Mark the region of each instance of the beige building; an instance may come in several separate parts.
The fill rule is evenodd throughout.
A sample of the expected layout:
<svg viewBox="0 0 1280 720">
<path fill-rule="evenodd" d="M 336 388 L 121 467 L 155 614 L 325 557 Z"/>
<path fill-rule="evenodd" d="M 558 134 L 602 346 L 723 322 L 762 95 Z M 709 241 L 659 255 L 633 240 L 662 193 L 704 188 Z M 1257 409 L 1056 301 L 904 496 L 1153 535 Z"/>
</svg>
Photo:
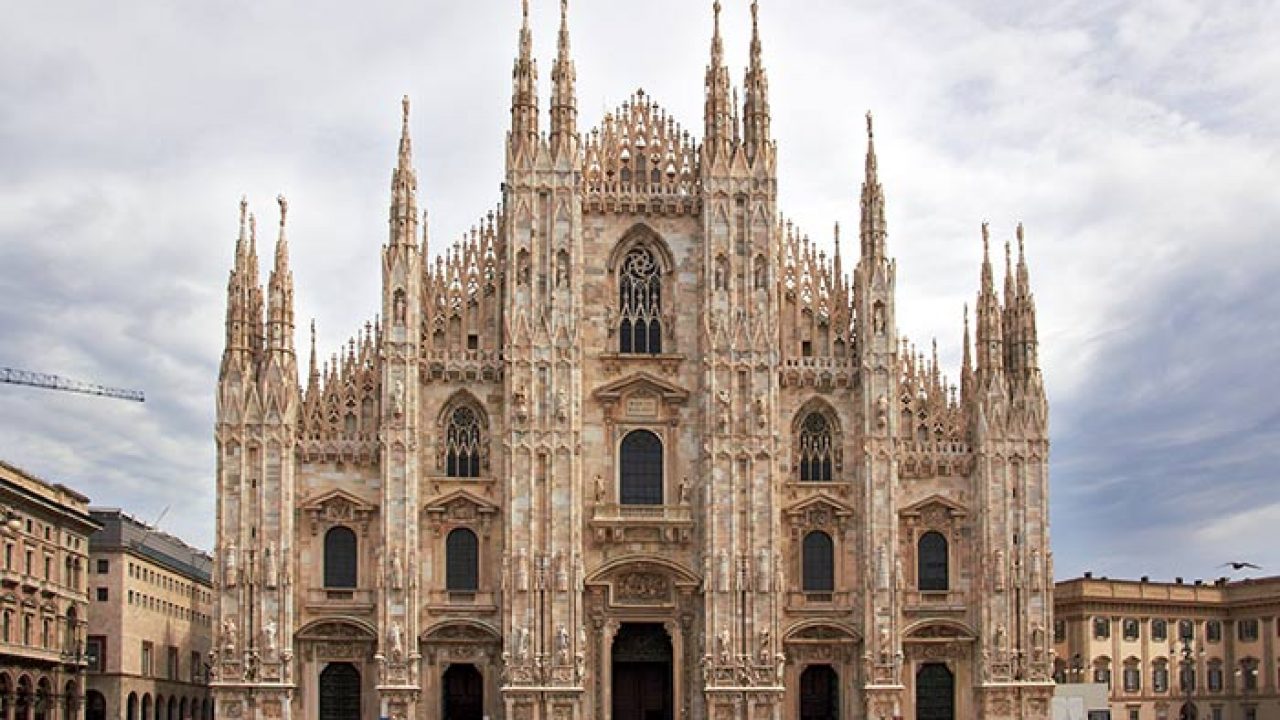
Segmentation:
<svg viewBox="0 0 1280 720">
<path fill-rule="evenodd" d="M 88 609 L 85 574 L 88 563 L 88 538 L 97 527 L 89 515 L 87 498 L 61 484 L 51 484 L 0 460 L 0 535 L 4 553 L 0 567 L 0 707 L 4 720 L 72 720 L 81 718 L 85 673 L 85 639 Z"/>
<path fill-rule="evenodd" d="M 1052 571 L 1047 510 L 1048 409 L 1039 369 L 1035 307 L 1018 227 L 1016 257 L 1006 240 L 1003 293 L 986 253 L 979 267 L 974 344 L 966 333 L 959 384 L 949 383 L 932 352 L 917 352 L 896 326 L 896 275 L 870 122 L 856 241 L 825 253 L 779 213 L 777 159 L 759 25 L 753 22 L 743 103 L 730 86 L 716 3 L 701 137 L 696 139 L 641 91 L 580 135 L 567 15 L 563 19 L 551 75 L 550 123 L 543 125 L 527 11 L 517 45 L 502 197 L 460 241 L 444 249 L 429 241 L 412 159 L 407 100 L 391 191 L 388 239 L 381 249 L 381 312 L 325 363 L 318 362 L 313 333 L 309 365 L 299 372 L 284 199 L 268 283 L 260 283 L 256 224 L 244 205 L 228 290 L 225 347 L 217 390 L 217 659 L 213 686 L 220 718 L 576 720 L 1048 718 L 1051 696 Z M 635 14 L 632 32 L 662 33 L 662 21 Z"/>
<path fill-rule="evenodd" d="M 208 688 L 206 663 L 211 646 L 213 595 L 210 581 L 211 557 L 168 534 L 154 530 L 117 509 L 92 509 L 91 514 L 101 527 L 90 540 L 91 561 L 89 574 L 91 627 L 87 639 L 88 671 L 85 720 L 213 720 L 213 704 Z"/>
<path fill-rule="evenodd" d="M 1280 652 L 1280 576 L 1253 580 L 1184 583 L 1180 578 L 1174 583 L 1093 578 L 1089 576 L 1057 583 L 1055 599 L 1055 678 L 1060 682 L 1101 682 L 1109 685 L 1112 717 L 1118 720 L 1280 720 L 1280 676 L 1276 659 Z"/>
</svg>

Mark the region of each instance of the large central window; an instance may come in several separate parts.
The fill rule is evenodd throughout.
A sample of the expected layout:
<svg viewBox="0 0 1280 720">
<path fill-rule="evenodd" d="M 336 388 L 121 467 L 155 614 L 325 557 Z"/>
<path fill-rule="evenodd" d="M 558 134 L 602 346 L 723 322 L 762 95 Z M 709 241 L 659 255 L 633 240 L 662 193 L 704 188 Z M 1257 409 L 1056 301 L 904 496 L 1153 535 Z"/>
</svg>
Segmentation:
<svg viewBox="0 0 1280 720">
<path fill-rule="evenodd" d="M 621 444 L 619 472 L 619 503 L 625 505 L 661 505 L 663 501 L 663 450 L 661 440 L 653 433 L 647 430 L 635 430 L 626 435 Z"/>
<path fill-rule="evenodd" d="M 660 268 L 651 251 L 643 247 L 637 247 L 629 251 L 622 263 L 619 278 L 619 349 L 621 353 L 654 354 L 661 353 L 662 326 L 661 311 L 661 279 Z"/>
</svg>

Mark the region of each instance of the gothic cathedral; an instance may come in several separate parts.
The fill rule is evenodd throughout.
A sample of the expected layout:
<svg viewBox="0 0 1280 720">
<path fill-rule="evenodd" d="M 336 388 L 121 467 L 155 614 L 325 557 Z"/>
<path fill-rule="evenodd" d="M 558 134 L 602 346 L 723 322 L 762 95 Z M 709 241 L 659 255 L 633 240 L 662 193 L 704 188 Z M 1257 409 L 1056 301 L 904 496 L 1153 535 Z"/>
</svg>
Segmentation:
<svg viewBox="0 0 1280 720">
<path fill-rule="evenodd" d="M 959 388 L 897 333 L 894 279 L 870 118 L 856 262 L 846 275 L 837 228 L 832 255 L 816 249 L 776 208 L 777 154 L 755 5 L 742 104 L 725 69 L 717 0 L 700 141 L 640 92 L 581 134 L 564 0 L 546 133 L 542 127 L 527 5 L 515 65 L 502 199 L 462 240 L 432 257 L 412 163 L 407 100 L 382 255 L 381 312 L 325 363 L 318 365 L 313 326 L 308 374 L 299 378 L 284 198 L 269 280 L 259 284 L 256 227 L 243 202 L 227 304 L 225 349 L 217 388 L 217 641 L 209 659 L 219 717 L 251 720 L 612 720 L 1046 719 L 1050 709 L 1052 578 L 1047 505 L 1047 405 L 1037 358 L 1036 313 L 1018 227 L 1016 263 L 1006 242 L 1003 296 L 997 295 L 985 228 L 972 353 L 966 312 Z"/>
</svg>

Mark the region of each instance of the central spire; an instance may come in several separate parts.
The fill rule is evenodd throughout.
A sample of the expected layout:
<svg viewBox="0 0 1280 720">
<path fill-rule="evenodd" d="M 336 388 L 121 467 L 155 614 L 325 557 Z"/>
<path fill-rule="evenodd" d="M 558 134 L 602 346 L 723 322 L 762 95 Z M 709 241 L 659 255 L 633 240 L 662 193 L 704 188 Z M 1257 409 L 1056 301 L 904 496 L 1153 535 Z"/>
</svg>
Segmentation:
<svg viewBox="0 0 1280 720">
<path fill-rule="evenodd" d="M 568 0 L 561 0 L 561 22 L 559 31 L 557 56 L 552 71 L 553 87 L 551 105 L 551 143 L 553 152 L 559 152 L 562 148 L 571 147 L 577 135 L 576 124 L 577 115 L 576 96 L 576 71 L 570 52 L 570 37 L 568 21 Z"/>
<path fill-rule="evenodd" d="M 861 250 L 864 259 L 884 260 L 887 255 L 886 245 L 887 227 L 885 216 L 885 199 L 882 187 L 878 178 L 878 164 L 874 142 L 874 130 L 872 113 L 868 112 L 866 118 L 868 141 L 861 205 Z"/>
<path fill-rule="evenodd" d="M 391 183 L 391 200 L 389 218 L 389 244 L 394 245 L 411 245 L 415 244 L 417 210 L 416 205 L 417 182 L 412 163 L 412 145 L 409 129 L 410 100 L 405 95 L 402 99 L 402 132 L 400 140 L 396 167 L 393 171 Z"/>
</svg>

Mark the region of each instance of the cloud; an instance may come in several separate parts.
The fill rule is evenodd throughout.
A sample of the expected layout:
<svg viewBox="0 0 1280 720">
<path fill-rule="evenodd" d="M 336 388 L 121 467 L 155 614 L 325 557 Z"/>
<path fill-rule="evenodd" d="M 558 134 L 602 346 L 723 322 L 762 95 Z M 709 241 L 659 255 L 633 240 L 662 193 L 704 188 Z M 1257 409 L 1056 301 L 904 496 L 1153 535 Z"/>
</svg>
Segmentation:
<svg viewBox="0 0 1280 720">
<path fill-rule="evenodd" d="M 1266 30 L 1280 22 L 1280 6 L 1263 0 L 1243 0 L 1226 8 L 1205 0 L 1045 3 L 927 0 L 851 4 L 837 0 L 809 0 L 760 8 L 780 159 L 780 207 L 825 246 L 838 219 L 851 254 L 865 141 L 862 114 L 875 110 L 881 172 L 888 196 L 891 252 L 898 256 L 901 329 L 922 344 L 937 336 L 945 363 L 958 367 L 961 306 L 977 291 L 980 222 L 990 220 L 998 243 L 1025 220 L 1053 423 L 1053 531 L 1060 575 L 1093 569 L 1119 575 L 1192 575 L 1232 553 L 1225 526 L 1252 534 L 1251 508 L 1272 506 L 1280 385 L 1270 370 L 1280 353 L 1279 308 L 1269 286 L 1279 274 L 1280 148 L 1280 51 Z M 514 5 L 324 1 L 308 4 L 234 2 L 163 7 L 127 0 L 109 7 L 87 2 L 32 4 L 0 37 L 0 363 L 147 390 L 145 406 L 0 386 L 0 456 L 147 519 L 172 506 L 165 524 L 196 544 L 212 545 L 213 399 L 238 197 L 248 194 L 269 245 L 277 192 L 288 194 L 299 328 L 317 317 L 321 350 L 334 349 L 377 311 L 388 189 L 403 93 L 412 96 L 416 162 L 437 252 L 498 201 L 517 15 Z M 639 6 L 621 1 L 572 4 L 582 127 L 642 87 L 700 136 L 703 84 L 710 29 L 710 6 L 658 0 Z M 535 49 L 541 60 L 544 118 L 556 19 L 555 3 L 534 3 Z M 723 22 L 731 71 L 740 80 L 750 22 L 744 6 L 728 4 Z"/>
</svg>

